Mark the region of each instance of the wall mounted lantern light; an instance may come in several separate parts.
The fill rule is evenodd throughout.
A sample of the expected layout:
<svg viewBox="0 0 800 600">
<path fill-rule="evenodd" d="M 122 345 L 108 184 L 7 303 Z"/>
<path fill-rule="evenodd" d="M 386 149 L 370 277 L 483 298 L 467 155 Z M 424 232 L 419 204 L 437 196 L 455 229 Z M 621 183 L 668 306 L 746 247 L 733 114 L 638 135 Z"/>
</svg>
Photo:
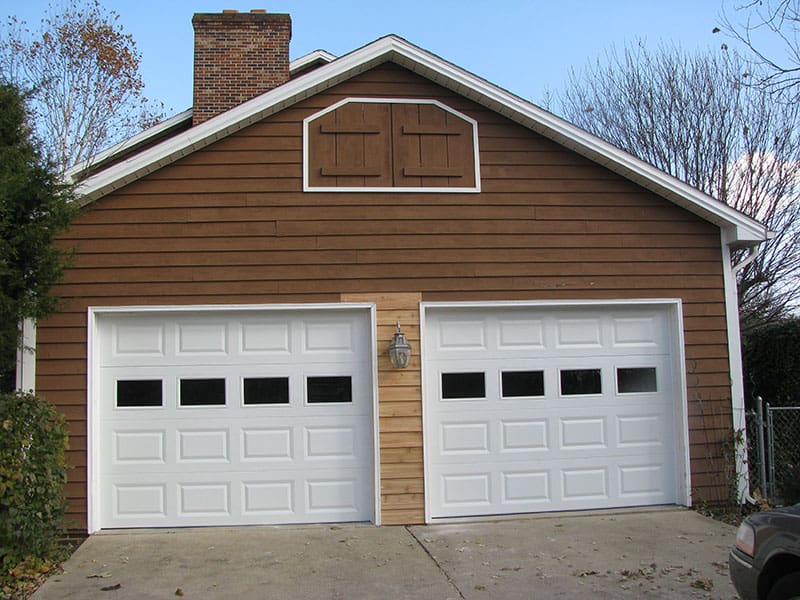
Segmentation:
<svg viewBox="0 0 800 600">
<path fill-rule="evenodd" d="M 397 323 L 397 331 L 390 342 L 388 350 L 391 363 L 394 368 L 402 369 L 407 368 L 410 360 L 411 352 L 411 346 L 407 341 L 405 335 L 401 331 L 399 320 Z"/>
</svg>

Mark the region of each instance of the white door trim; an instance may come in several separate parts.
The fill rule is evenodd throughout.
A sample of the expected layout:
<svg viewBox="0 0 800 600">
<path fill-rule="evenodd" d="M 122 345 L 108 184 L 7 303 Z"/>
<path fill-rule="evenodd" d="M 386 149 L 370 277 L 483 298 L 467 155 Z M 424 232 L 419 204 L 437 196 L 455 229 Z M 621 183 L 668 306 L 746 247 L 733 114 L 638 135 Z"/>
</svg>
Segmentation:
<svg viewBox="0 0 800 600">
<path fill-rule="evenodd" d="M 310 303 L 306 304 L 269 304 L 150 306 L 111 306 L 89 307 L 87 313 L 87 518 L 87 528 L 89 535 L 101 530 L 100 497 L 100 470 L 99 451 L 100 447 L 99 372 L 100 350 L 98 346 L 98 319 L 104 316 L 118 314 L 129 314 L 142 315 L 150 313 L 167 313 L 178 314 L 195 312 L 208 313 L 257 311 L 270 312 L 281 311 L 285 312 L 318 311 L 345 311 L 362 310 L 369 311 L 371 332 L 370 337 L 373 427 L 372 433 L 374 485 L 374 523 L 380 526 L 380 463 L 378 429 L 379 424 L 377 366 L 377 332 L 376 305 L 372 303 Z"/>
<path fill-rule="evenodd" d="M 428 310 L 477 308 L 484 309 L 516 307 L 528 308 L 587 307 L 600 308 L 606 306 L 616 308 L 631 306 L 650 306 L 662 308 L 668 312 L 674 337 L 671 341 L 673 352 L 673 366 L 679 390 L 677 423 L 680 427 L 678 446 L 675 451 L 676 465 L 676 482 L 677 496 L 683 505 L 691 507 L 691 475 L 689 450 L 688 405 L 685 365 L 685 347 L 683 323 L 682 302 L 680 298 L 665 298 L 651 299 L 612 300 L 553 300 L 430 302 L 420 302 L 420 338 L 422 401 L 423 437 L 431 423 L 427 408 L 428 404 L 426 380 L 426 364 L 429 359 L 426 355 L 427 340 L 426 315 Z M 426 490 L 433 490 L 428 454 L 424 452 L 424 484 Z M 431 495 L 428 491 L 425 495 L 425 523 L 432 523 L 431 510 Z M 442 518 L 435 522 L 443 522 Z"/>
</svg>

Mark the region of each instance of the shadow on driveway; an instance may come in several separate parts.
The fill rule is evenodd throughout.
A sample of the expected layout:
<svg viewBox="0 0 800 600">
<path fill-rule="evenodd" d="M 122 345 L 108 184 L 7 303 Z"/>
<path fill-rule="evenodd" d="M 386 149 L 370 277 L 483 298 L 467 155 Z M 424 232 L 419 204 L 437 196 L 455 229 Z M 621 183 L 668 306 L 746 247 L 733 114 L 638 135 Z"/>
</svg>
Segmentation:
<svg viewBox="0 0 800 600">
<path fill-rule="evenodd" d="M 527 516 L 509 520 L 402 527 L 376 527 L 369 525 L 332 525 L 116 531 L 98 534 L 87 539 L 64 566 L 64 573 L 53 577 L 32 597 L 36 600 L 71 598 L 112 600 L 184 598 L 435 599 L 540 599 L 561 598 L 624 599 L 629 598 L 736 599 L 727 571 L 727 553 L 736 529 L 683 508 L 567 513 Z"/>
</svg>

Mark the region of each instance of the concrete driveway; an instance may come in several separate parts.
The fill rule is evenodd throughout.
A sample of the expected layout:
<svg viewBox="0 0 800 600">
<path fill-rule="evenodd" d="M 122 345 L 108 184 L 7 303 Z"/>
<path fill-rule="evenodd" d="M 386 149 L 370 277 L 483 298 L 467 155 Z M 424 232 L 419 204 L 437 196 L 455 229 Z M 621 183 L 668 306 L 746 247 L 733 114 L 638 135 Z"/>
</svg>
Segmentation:
<svg viewBox="0 0 800 600">
<path fill-rule="evenodd" d="M 53 576 L 34 596 L 35 600 L 70 598 L 116 600 L 128 599 L 183 598 L 432 599 L 539 599 L 564 598 L 621 599 L 631 598 L 736 599 L 727 571 L 727 553 L 736 529 L 683 508 L 549 514 L 501 521 L 402 527 L 375 527 L 367 525 L 335 525 L 154 530 L 100 533 L 87 539 L 64 566 L 65 573 Z"/>
</svg>

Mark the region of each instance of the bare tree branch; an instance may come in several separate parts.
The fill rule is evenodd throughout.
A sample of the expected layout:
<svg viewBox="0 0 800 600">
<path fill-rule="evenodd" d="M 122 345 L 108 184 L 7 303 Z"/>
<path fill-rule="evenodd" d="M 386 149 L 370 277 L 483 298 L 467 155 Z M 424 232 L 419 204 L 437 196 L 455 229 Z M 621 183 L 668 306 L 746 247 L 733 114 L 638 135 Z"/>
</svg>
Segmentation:
<svg viewBox="0 0 800 600">
<path fill-rule="evenodd" d="M 775 235 L 753 262 L 739 272 L 738 288 L 743 332 L 790 313 L 800 304 L 800 107 L 798 103 L 781 101 L 758 87 L 745 85 L 741 79 L 747 65 L 735 52 L 691 54 L 665 44 L 650 52 L 640 43 L 619 53 L 613 50 L 581 72 L 572 71 L 567 87 L 558 99 L 561 111 L 568 120 L 764 223 Z"/>
<path fill-rule="evenodd" d="M 45 155 L 52 160 L 60 172 L 95 155 L 101 150 L 138 132 L 142 127 L 157 122 L 162 116 L 162 108 L 155 107 L 144 95 L 144 85 L 139 72 L 141 57 L 131 36 L 123 32 L 117 12 L 105 10 L 97 0 L 66 0 L 62 5 L 51 5 L 36 31 L 29 29 L 25 23 L 10 16 L 0 34 L 0 78 L 32 91 L 30 105 L 37 137 L 43 142 Z"/>
<path fill-rule="evenodd" d="M 713 28 L 715 33 L 722 31 L 748 48 L 754 57 L 752 62 L 762 69 L 753 82 L 769 92 L 774 92 L 782 96 L 787 94 L 790 100 L 797 101 L 800 94 L 800 0 L 751 0 L 742 4 L 734 5 L 733 12 L 724 11 L 720 18 L 721 28 Z"/>
</svg>

